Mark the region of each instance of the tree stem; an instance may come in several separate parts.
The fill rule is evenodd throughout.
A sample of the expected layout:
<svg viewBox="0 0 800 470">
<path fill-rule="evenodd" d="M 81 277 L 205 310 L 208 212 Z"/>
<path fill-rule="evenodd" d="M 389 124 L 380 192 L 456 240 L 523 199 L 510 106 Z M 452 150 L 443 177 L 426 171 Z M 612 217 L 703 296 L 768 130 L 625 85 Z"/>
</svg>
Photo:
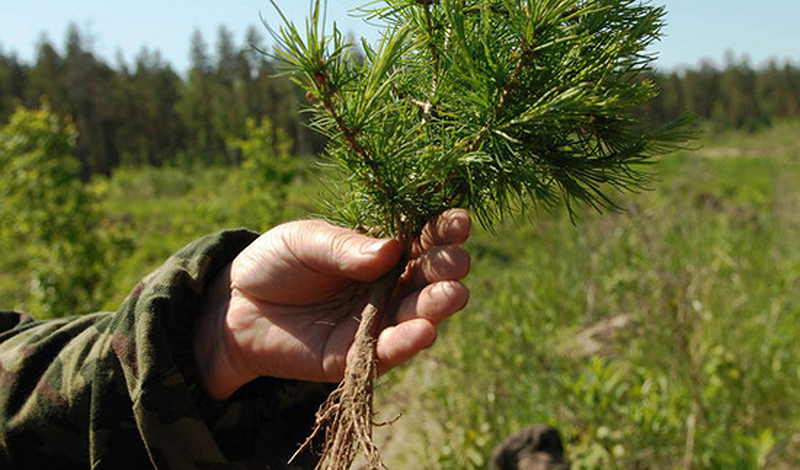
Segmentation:
<svg viewBox="0 0 800 470">
<path fill-rule="evenodd" d="M 325 98 L 321 101 L 326 110 L 333 119 L 346 142 L 357 155 L 359 155 L 373 174 L 377 183 L 384 194 L 389 195 L 388 189 L 384 181 L 378 166 L 369 154 L 366 149 L 358 140 L 355 131 L 346 125 L 342 116 L 337 112 L 329 90 L 325 89 Z"/>
</svg>

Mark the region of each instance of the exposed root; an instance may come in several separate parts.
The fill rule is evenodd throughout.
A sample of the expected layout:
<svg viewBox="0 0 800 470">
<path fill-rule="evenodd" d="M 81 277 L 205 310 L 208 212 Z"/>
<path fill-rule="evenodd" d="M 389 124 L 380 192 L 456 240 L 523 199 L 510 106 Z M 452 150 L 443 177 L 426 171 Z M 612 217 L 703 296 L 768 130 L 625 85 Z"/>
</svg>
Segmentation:
<svg viewBox="0 0 800 470">
<path fill-rule="evenodd" d="M 398 421 L 403 417 L 403 413 L 398 413 L 395 417 L 390 420 L 383 422 L 373 422 L 373 426 L 376 427 L 381 427 L 390 426 L 394 424 Z"/>
<path fill-rule="evenodd" d="M 317 413 L 315 429 L 292 459 L 309 446 L 314 438 L 324 429 L 326 434 L 322 455 L 315 470 L 349 470 L 359 450 L 363 452 L 366 468 L 370 470 L 379 470 L 385 467 L 372 437 L 373 419 L 373 385 L 377 375 L 376 336 L 382 313 L 386 310 L 394 290 L 399 274 L 395 270 L 374 284 L 368 304 L 362 311 L 359 328 L 354 339 L 355 355 L 348 362 L 343 380 Z"/>
</svg>

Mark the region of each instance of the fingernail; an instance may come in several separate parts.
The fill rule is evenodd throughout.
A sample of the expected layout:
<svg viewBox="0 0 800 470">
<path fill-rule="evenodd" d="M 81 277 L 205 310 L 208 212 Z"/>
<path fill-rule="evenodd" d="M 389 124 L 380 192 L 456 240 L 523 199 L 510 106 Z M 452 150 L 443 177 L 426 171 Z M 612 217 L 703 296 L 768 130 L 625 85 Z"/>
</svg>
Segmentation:
<svg viewBox="0 0 800 470">
<path fill-rule="evenodd" d="M 378 254 L 386 245 L 390 240 L 383 239 L 369 242 L 361 246 L 361 253 L 365 255 L 373 256 Z"/>
</svg>

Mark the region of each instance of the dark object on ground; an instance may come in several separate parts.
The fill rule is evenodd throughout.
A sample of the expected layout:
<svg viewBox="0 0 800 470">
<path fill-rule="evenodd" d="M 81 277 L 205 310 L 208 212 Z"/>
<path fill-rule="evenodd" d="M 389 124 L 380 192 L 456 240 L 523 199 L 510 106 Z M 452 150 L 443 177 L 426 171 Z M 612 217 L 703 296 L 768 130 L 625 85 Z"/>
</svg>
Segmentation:
<svg viewBox="0 0 800 470">
<path fill-rule="evenodd" d="M 568 470 L 569 466 L 564 459 L 564 447 L 558 430 L 547 425 L 537 424 L 521 430 L 506 438 L 492 453 L 492 465 L 499 470 Z"/>
</svg>

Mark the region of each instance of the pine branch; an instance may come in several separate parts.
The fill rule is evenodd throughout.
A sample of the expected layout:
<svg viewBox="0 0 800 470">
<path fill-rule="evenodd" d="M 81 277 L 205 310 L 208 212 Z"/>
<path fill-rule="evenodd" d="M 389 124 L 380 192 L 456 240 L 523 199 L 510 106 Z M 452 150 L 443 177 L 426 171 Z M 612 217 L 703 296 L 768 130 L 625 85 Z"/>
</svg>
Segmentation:
<svg viewBox="0 0 800 470">
<path fill-rule="evenodd" d="M 323 97 L 322 102 L 324 107 L 328 113 L 334 120 L 339 131 L 352 150 L 363 160 L 365 164 L 370 170 L 380 191 L 388 195 L 389 191 L 383 180 L 380 169 L 367 150 L 358 140 L 356 131 L 346 125 L 342 116 L 338 112 L 333 101 L 333 95 L 332 90 L 328 89 L 326 85 L 322 82 Z M 318 75 L 317 78 L 324 83 L 324 75 Z"/>
<path fill-rule="evenodd" d="M 420 2 L 423 6 L 426 27 L 430 37 L 428 41 L 428 47 L 432 62 L 431 66 L 433 73 L 433 81 L 431 89 L 431 97 L 435 96 L 438 85 L 440 70 L 440 55 L 438 50 L 433 41 L 434 27 L 431 15 L 431 6 L 432 0 L 420 0 Z"/>
</svg>

